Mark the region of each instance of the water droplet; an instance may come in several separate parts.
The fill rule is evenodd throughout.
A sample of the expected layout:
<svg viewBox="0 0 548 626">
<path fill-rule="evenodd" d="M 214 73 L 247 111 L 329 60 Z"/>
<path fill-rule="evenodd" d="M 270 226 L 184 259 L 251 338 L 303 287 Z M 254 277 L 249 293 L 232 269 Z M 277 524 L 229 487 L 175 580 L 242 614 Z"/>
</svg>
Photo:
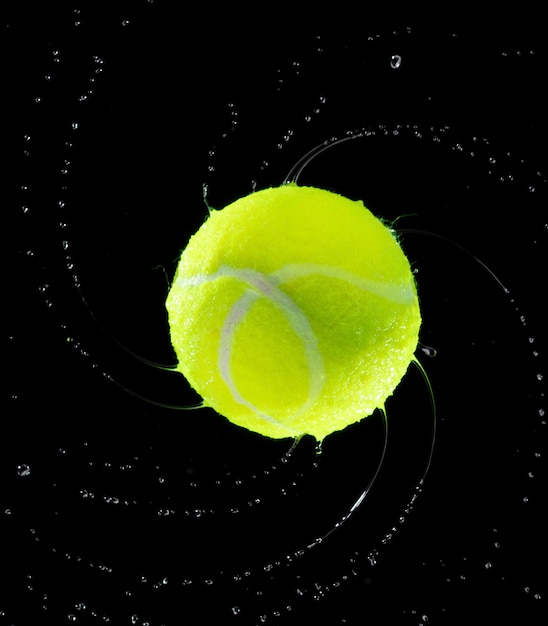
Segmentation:
<svg viewBox="0 0 548 626">
<path fill-rule="evenodd" d="M 402 57 L 400 55 L 394 54 L 393 56 L 392 54 L 390 61 L 390 65 L 392 69 L 398 69 L 401 65 L 402 61 Z"/>
<path fill-rule="evenodd" d="M 431 357 L 435 357 L 437 354 L 437 350 L 434 348 L 429 346 L 423 345 L 421 345 L 420 348 L 421 350 L 426 356 Z"/>
<path fill-rule="evenodd" d="M 30 475 L 31 471 L 30 466 L 26 464 L 22 464 L 17 466 L 17 473 L 20 477 L 24 477 Z"/>
</svg>

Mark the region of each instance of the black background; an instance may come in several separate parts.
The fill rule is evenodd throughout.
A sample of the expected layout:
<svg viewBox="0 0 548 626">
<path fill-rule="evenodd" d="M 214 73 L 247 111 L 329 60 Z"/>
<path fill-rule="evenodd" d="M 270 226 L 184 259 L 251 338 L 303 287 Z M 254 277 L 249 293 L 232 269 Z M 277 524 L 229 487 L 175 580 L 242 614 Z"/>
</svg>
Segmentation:
<svg viewBox="0 0 548 626">
<path fill-rule="evenodd" d="M 297 15 L 280 7 L 244 9 L 207 7 L 188 16 L 170 3 L 158 2 L 19 4 L 2 8 L 3 198 L 5 353 L 0 498 L 0 623 L 13 624 L 232 624 L 296 624 L 321 619 L 330 624 L 477 624 L 512 618 L 522 624 L 546 623 L 548 522 L 546 514 L 545 305 L 548 224 L 546 139 L 546 37 L 538 15 L 507 15 L 483 24 L 472 18 L 376 19 L 361 14 Z M 383 440 L 379 416 L 326 438 L 321 456 L 307 437 L 286 457 L 291 442 L 271 442 L 231 426 L 214 414 L 179 412 L 159 404 L 188 405 L 199 401 L 182 380 L 141 360 L 173 364 L 163 302 L 180 250 L 205 217 L 204 188 L 211 206 L 220 207 L 253 189 L 279 184 L 299 159 L 318 144 L 352 134 L 354 140 L 335 144 L 308 164 L 298 180 L 360 198 L 383 219 L 394 220 L 416 270 L 424 317 L 421 340 L 438 351 L 433 359 L 418 352 L 430 378 L 438 409 L 433 464 L 418 490 L 430 454 L 432 420 L 427 391 L 418 371 L 411 371 L 388 406 L 389 437 L 386 460 L 370 494 L 351 518 L 326 537 L 369 483 Z"/>
</svg>

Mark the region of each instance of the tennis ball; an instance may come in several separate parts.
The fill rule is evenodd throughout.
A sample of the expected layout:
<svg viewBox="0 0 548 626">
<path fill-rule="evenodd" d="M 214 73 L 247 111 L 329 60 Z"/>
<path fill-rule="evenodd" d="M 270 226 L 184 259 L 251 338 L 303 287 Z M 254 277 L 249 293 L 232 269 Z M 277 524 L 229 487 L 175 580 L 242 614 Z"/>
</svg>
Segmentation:
<svg viewBox="0 0 548 626">
<path fill-rule="evenodd" d="M 182 253 L 166 303 L 172 343 L 178 359 L 178 369 L 201 396 L 204 403 L 239 426 L 272 438 L 297 437 L 307 433 L 319 440 L 373 413 L 376 408 L 382 408 L 404 375 L 416 349 L 421 318 L 414 278 L 409 263 L 392 232 L 361 203 L 326 190 L 290 184 L 255 192 L 211 213 Z"/>
</svg>

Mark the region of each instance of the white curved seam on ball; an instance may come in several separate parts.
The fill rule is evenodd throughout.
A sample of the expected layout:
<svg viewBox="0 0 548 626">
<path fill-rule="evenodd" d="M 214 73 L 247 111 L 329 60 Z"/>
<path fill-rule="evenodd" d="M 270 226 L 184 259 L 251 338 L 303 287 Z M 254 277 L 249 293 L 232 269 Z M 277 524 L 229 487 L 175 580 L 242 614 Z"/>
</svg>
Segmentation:
<svg viewBox="0 0 548 626">
<path fill-rule="evenodd" d="M 301 406 L 299 413 L 306 411 L 318 398 L 324 385 L 325 375 L 323 360 L 322 356 L 317 347 L 317 339 L 306 316 L 290 296 L 286 294 L 274 283 L 270 277 L 258 271 L 246 268 L 235 268 L 223 265 L 215 272 L 211 274 L 200 274 L 185 278 L 179 277 L 178 281 L 181 286 L 197 286 L 226 276 L 239 279 L 251 286 L 257 292 L 279 307 L 284 313 L 303 345 L 309 370 L 309 393 L 306 402 Z M 221 346 L 223 346 L 223 359 L 226 359 L 226 347 L 230 341 L 230 334 L 234 332 L 235 326 L 227 328 L 223 327 L 221 335 Z M 229 387 L 236 400 L 241 397 L 233 381 Z M 259 411 L 244 399 L 243 404 Z M 220 372 L 225 379 L 226 368 Z M 238 301 L 232 308 L 228 316 L 238 304 Z"/>
<path fill-rule="evenodd" d="M 247 283 L 274 304 L 278 306 L 283 312 L 303 344 L 309 371 L 309 393 L 307 399 L 300 409 L 298 413 L 302 413 L 310 408 L 318 398 L 324 385 L 325 376 L 323 358 L 317 347 L 317 339 L 306 316 L 294 301 L 271 281 L 267 275 L 252 269 L 238 269 L 223 265 L 219 270 L 220 275 L 235 277 Z"/>
</svg>

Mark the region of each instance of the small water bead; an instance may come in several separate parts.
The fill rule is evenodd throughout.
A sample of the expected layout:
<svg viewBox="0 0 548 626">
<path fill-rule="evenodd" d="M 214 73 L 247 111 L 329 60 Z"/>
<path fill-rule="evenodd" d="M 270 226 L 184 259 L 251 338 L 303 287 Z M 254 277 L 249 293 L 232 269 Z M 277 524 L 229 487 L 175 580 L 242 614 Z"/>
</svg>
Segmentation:
<svg viewBox="0 0 548 626">
<path fill-rule="evenodd" d="M 17 472 L 18 476 L 23 477 L 29 476 L 31 473 L 31 469 L 29 465 L 25 464 L 22 464 L 17 466 Z"/>
<path fill-rule="evenodd" d="M 367 557 L 368 560 L 370 565 L 374 567 L 378 564 L 378 560 L 379 554 L 378 550 L 375 549 L 370 551 Z"/>
<path fill-rule="evenodd" d="M 420 348 L 421 350 L 426 356 L 431 357 L 435 357 L 437 354 L 437 350 L 434 348 L 429 346 L 423 345 L 421 345 Z"/>
<path fill-rule="evenodd" d="M 395 54 L 391 56 L 390 61 L 390 65 L 392 69 L 397 69 L 401 67 L 402 59 L 401 55 Z"/>
</svg>

